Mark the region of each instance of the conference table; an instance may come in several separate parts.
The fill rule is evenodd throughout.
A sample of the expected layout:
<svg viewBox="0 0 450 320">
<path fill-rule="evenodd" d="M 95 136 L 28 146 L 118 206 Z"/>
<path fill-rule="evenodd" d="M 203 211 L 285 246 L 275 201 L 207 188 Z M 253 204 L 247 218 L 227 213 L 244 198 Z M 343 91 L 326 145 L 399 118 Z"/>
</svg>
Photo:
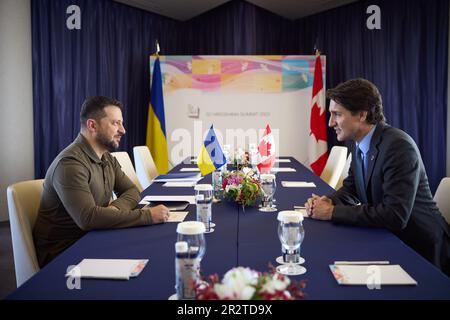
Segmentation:
<svg viewBox="0 0 450 320">
<path fill-rule="evenodd" d="M 301 253 L 307 273 L 290 279 L 306 281 L 305 298 L 310 300 L 331 299 L 450 299 L 450 278 L 418 254 L 390 232 L 384 229 L 352 227 L 304 218 L 305 237 L 301 249 Z M 91 231 L 37 273 L 10 295 L 6 299 L 83 299 L 87 300 L 104 299 L 138 300 L 151 299 L 165 300 L 175 292 L 175 256 L 174 247 L 177 237 L 176 228 L 178 223 L 166 223 L 157 225 L 120 229 Z M 249 267 L 258 271 L 268 271 L 269 264 L 276 266 L 275 258 L 281 255 L 281 246 L 277 233 L 277 213 L 260 212 L 257 206 L 243 209 L 235 203 L 226 200 L 219 203 L 214 203 L 212 211 L 213 221 L 216 225 L 214 233 L 206 234 L 206 253 L 201 263 L 202 274 L 206 276 L 217 273 L 221 277 L 231 268 L 239 266 Z M 346 286 L 338 284 L 329 269 L 330 264 L 336 261 L 369 261 L 388 260 L 392 264 L 398 264 L 419 284 L 415 286 L 383 286 L 379 289 L 370 289 L 366 286 Z M 277 166 L 294 168 L 296 172 L 280 172 L 276 174 L 277 186 L 275 197 L 278 210 L 293 210 L 294 205 L 302 206 L 312 193 L 323 195 L 331 194 L 334 190 L 294 158 L 284 157 L 288 162 L 276 162 Z M 81 279 L 81 289 L 69 289 L 65 275 L 69 266 L 75 265 L 85 258 L 106 259 L 149 259 L 148 263 L 139 276 L 128 280 Z M 195 195 L 192 187 L 165 187 L 160 183 L 152 183 L 141 195 Z M 283 188 L 280 181 L 300 181 L 315 182 L 316 188 Z M 173 168 L 172 172 L 179 172 L 181 168 L 196 167 L 194 163 L 187 160 Z M 189 205 L 186 220 L 195 220 L 196 209 L 195 205 Z M 211 174 L 202 179 L 200 183 L 211 183 Z"/>
</svg>

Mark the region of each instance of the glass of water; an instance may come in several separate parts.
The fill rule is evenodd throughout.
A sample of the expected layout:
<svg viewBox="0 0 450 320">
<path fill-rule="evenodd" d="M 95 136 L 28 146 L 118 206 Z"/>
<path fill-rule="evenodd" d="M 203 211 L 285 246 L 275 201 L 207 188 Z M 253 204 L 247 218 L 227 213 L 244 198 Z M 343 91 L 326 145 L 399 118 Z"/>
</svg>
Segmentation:
<svg viewBox="0 0 450 320">
<path fill-rule="evenodd" d="M 259 209 L 259 211 L 266 212 L 273 212 L 277 211 L 276 207 L 272 205 L 272 200 L 276 190 L 276 179 L 274 174 L 261 174 L 260 177 L 261 184 L 261 188 L 263 193 L 262 205 Z"/>
<path fill-rule="evenodd" d="M 303 215 L 295 211 L 279 211 L 277 218 L 279 222 L 278 227 L 278 234 L 281 244 L 288 255 L 294 255 L 295 251 L 299 251 L 305 234 L 302 222 L 303 222 Z M 287 263 L 281 265 L 276 268 L 277 272 L 287 275 L 300 275 L 306 273 L 306 268 L 294 262 L 292 258 Z"/>
</svg>

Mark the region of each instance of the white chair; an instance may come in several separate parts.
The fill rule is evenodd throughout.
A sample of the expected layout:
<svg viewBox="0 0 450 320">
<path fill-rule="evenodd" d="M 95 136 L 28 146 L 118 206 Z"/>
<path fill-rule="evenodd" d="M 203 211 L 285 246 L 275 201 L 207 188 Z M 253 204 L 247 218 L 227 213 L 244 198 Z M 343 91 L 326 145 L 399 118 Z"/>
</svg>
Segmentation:
<svg viewBox="0 0 450 320">
<path fill-rule="evenodd" d="M 342 171 L 345 165 L 347 157 L 347 147 L 339 146 L 334 146 L 331 150 L 326 164 L 321 176 L 322 179 L 329 184 L 332 188 L 336 188 L 336 186 L 342 173 Z"/>
<path fill-rule="evenodd" d="M 338 190 L 343 186 L 343 182 L 348 175 L 352 159 L 351 157 L 351 153 L 349 153 L 344 167 L 340 177 L 336 186 L 336 190 Z"/>
<path fill-rule="evenodd" d="M 137 146 L 133 148 L 134 160 L 137 176 L 140 182 L 144 189 L 148 187 L 156 176 L 158 176 L 158 171 L 151 154 L 147 146 Z"/>
<path fill-rule="evenodd" d="M 7 189 L 7 198 L 13 250 L 16 279 L 17 288 L 21 285 L 37 272 L 40 270 L 37 257 L 36 250 L 34 244 L 32 232 L 38 213 L 43 187 L 44 180 L 31 180 L 29 181 L 19 182 L 9 186 Z"/>
<path fill-rule="evenodd" d="M 446 177 L 441 180 L 441 181 L 437 189 L 434 197 L 434 201 L 436 202 L 439 209 L 442 214 L 448 223 L 450 224 L 450 177 Z"/>
<path fill-rule="evenodd" d="M 118 161 L 123 171 L 130 179 L 136 186 L 140 192 L 144 191 L 143 190 L 141 183 L 140 183 L 135 171 L 131 160 L 127 152 L 114 152 L 112 153 L 111 153 Z"/>
</svg>

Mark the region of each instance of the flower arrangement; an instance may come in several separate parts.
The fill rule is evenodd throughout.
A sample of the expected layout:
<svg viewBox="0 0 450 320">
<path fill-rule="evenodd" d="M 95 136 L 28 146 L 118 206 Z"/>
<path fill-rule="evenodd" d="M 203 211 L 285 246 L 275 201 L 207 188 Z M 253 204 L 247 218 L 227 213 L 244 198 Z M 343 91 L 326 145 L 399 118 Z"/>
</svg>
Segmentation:
<svg viewBox="0 0 450 320">
<path fill-rule="evenodd" d="M 261 187 L 260 182 L 254 171 L 245 167 L 243 171 L 231 171 L 224 173 L 222 185 L 224 192 L 225 198 L 235 201 L 243 206 L 250 206 L 254 205 L 256 201 L 261 194 Z"/>
<path fill-rule="evenodd" d="M 238 267 L 230 270 L 225 274 L 221 282 L 217 274 L 210 276 L 209 281 L 203 282 L 196 286 L 196 299 L 201 300 L 291 300 L 303 298 L 305 296 L 302 290 L 305 286 L 305 282 L 293 282 L 287 277 L 278 273 L 272 268 L 271 272 L 262 273 L 248 268 Z"/>
</svg>

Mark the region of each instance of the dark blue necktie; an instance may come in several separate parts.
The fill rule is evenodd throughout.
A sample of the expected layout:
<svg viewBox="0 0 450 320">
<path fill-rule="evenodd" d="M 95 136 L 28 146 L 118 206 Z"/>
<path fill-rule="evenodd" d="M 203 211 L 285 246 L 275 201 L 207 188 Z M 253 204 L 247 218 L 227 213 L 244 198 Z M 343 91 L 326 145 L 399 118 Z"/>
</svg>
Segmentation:
<svg viewBox="0 0 450 320">
<path fill-rule="evenodd" d="M 364 186 L 366 185 L 367 177 L 367 170 L 368 166 L 367 155 L 363 153 L 361 149 L 358 148 L 362 159 L 362 166 L 363 178 Z"/>
<path fill-rule="evenodd" d="M 360 147 L 356 147 L 355 165 L 356 169 L 355 177 L 361 194 L 361 199 L 360 199 L 362 203 L 367 203 L 367 196 L 365 190 L 365 172 L 367 165 L 367 163 L 364 158 L 362 151 L 358 148 Z"/>
</svg>

